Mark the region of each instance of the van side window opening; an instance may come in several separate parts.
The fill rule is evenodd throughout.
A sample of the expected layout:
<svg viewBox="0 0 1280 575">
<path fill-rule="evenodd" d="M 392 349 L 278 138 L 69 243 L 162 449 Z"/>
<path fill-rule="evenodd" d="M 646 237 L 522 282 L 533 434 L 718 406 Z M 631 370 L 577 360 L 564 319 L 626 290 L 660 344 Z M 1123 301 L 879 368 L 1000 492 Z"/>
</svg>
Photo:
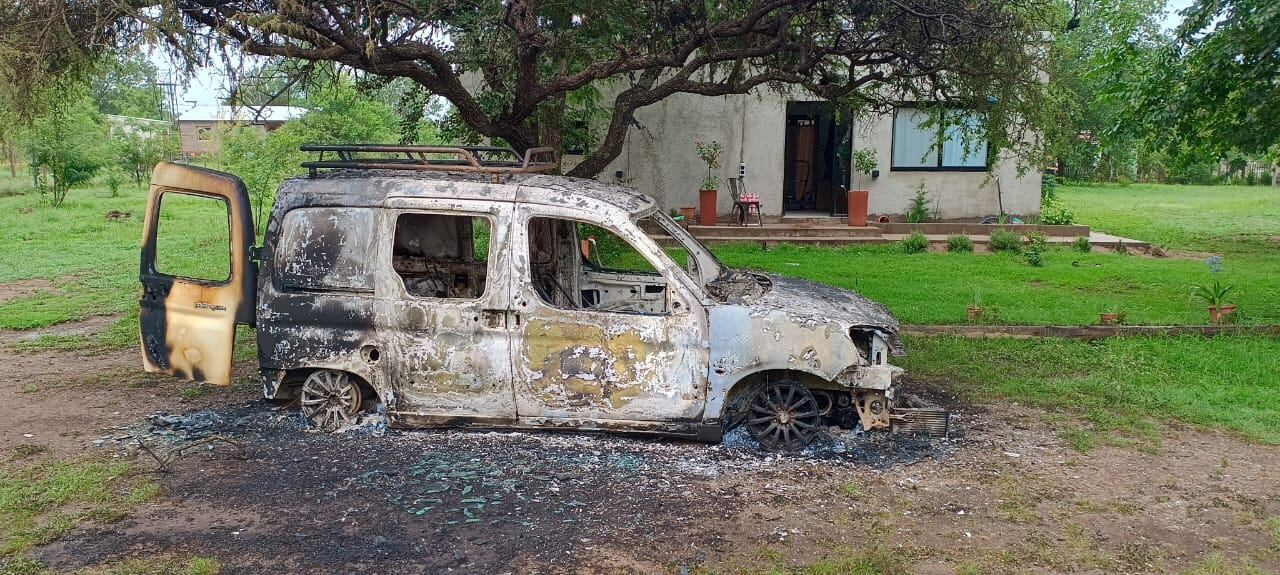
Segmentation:
<svg viewBox="0 0 1280 575">
<path fill-rule="evenodd" d="M 632 245 L 612 232 L 594 225 L 567 220 L 541 217 L 531 219 L 529 225 L 529 242 L 532 286 L 546 304 L 563 309 L 583 309 L 623 313 L 660 314 L 667 313 L 667 282 L 647 259 Z"/>
<path fill-rule="evenodd" d="M 491 225 L 486 217 L 419 213 L 400 214 L 396 222 L 392 255 L 394 271 L 401 277 L 407 293 L 416 297 L 476 299 L 484 294 L 487 278 L 487 256 L 491 246 Z"/>
<path fill-rule="evenodd" d="M 281 284 L 286 288 L 307 290 L 373 292 L 373 280 L 367 268 L 376 233 L 375 210 L 367 208 L 339 208 L 317 207 L 290 210 L 284 217 L 276 250 L 276 265 Z"/>
<path fill-rule="evenodd" d="M 160 197 L 156 225 L 154 267 L 157 272 L 169 276 L 213 282 L 225 282 L 230 278 L 231 266 L 230 214 L 228 204 L 220 198 L 166 191 Z"/>
</svg>

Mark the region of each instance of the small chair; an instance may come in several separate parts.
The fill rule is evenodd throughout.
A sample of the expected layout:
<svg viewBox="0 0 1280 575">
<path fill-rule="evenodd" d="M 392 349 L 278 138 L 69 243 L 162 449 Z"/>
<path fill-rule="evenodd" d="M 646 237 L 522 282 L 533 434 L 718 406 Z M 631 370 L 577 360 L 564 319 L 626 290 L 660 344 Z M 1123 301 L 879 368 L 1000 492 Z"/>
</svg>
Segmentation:
<svg viewBox="0 0 1280 575">
<path fill-rule="evenodd" d="M 739 226 L 747 226 L 749 217 L 753 212 L 757 219 L 758 225 L 763 227 L 759 197 L 745 192 L 745 185 L 741 178 L 730 178 L 728 182 L 733 203 L 732 215 L 736 217 Z"/>
</svg>

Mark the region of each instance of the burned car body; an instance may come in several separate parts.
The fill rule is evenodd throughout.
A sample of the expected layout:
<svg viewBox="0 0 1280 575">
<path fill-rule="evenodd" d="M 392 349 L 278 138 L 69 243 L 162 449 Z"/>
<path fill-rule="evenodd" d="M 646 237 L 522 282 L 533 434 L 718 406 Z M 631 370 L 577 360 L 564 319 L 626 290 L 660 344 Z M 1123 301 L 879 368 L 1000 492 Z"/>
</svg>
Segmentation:
<svg viewBox="0 0 1280 575">
<path fill-rule="evenodd" d="M 408 164 L 350 160 L 312 163 L 312 175 L 285 181 L 279 189 L 260 248 L 254 248 L 247 193 L 233 176 L 185 166 L 162 163 L 153 179 L 142 251 L 142 348 L 145 369 L 220 384 L 228 384 L 235 324 L 255 325 L 261 379 L 266 398 L 299 399 L 304 414 L 330 431 L 353 422 L 359 413 L 381 403 L 392 426 L 484 426 L 587 429 L 670 434 L 717 441 L 728 427 L 742 425 L 766 447 L 792 450 L 810 443 L 825 425 L 886 429 L 912 415 L 893 409 L 899 370 L 888 358 L 902 352 L 896 321 L 884 307 L 846 291 L 792 279 L 730 270 L 647 197 L 625 187 L 538 173 L 539 162 L 485 164 L 466 149 L 446 149 L 468 160 L 461 168 L 410 154 Z M 157 270 L 155 243 L 164 198 L 173 193 L 213 198 L 226 205 L 230 229 L 231 277 L 213 281 L 167 275 Z"/>
</svg>

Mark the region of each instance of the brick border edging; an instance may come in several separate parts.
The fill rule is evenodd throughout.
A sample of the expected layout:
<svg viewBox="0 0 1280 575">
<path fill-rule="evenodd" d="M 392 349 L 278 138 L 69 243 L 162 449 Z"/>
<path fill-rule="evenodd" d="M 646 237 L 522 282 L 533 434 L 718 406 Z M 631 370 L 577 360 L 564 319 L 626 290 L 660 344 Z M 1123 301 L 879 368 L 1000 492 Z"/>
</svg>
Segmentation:
<svg viewBox="0 0 1280 575">
<path fill-rule="evenodd" d="M 1209 336 L 1224 335 L 1261 335 L 1280 336 L 1280 325 L 1185 325 L 1163 326 L 1063 326 L 1007 325 L 902 325 L 899 333 L 911 335 L 950 335 L 971 338 L 986 338 L 1003 337 L 1026 338 L 1036 337 L 1078 339 L 1088 340 L 1127 336 L 1166 336 L 1189 335 Z"/>
</svg>

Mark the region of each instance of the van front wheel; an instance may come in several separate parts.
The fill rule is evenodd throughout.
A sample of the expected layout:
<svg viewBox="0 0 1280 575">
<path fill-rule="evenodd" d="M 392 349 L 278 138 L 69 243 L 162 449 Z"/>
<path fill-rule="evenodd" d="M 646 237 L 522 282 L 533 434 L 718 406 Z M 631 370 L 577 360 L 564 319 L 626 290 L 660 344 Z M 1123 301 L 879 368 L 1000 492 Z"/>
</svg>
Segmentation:
<svg viewBox="0 0 1280 575">
<path fill-rule="evenodd" d="M 348 373 L 334 370 L 318 370 L 309 375 L 302 386 L 301 401 L 301 412 L 318 428 L 327 432 L 331 432 L 356 423 L 363 399 L 360 387 Z"/>
<path fill-rule="evenodd" d="M 798 451 L 808 445 L 819 434 L 820 416 L 819 407 L 814 396 L 806 387 L 795 381 L 785 379 L 773 382 L 761 388 L 749 401 L 744 422 L 749 433 L 766 449 L 780 451 Z"/>
</svg>

